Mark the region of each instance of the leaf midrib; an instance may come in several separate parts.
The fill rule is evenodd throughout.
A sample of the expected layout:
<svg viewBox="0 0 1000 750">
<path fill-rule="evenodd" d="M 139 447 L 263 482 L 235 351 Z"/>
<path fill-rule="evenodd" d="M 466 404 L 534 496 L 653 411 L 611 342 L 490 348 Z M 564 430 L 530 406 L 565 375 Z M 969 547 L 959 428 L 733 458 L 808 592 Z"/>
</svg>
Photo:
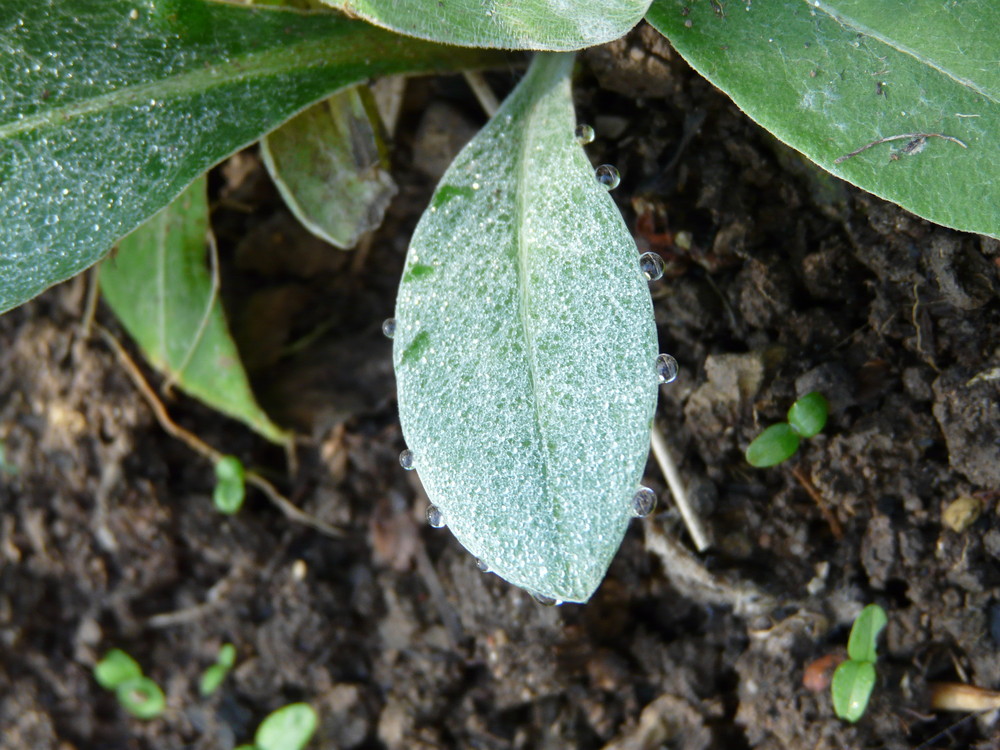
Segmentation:
<svg viewBox="0 0 1000 750">
<path fill-rule="evenodd" d="M 324 68 L 336 65 L 339 57 L 330 55 L 331 39 L 311 40 L 261 52 L 252 52 L 229 58 L 222 62 L 144 83 L 130 85 L 92 98 L 81 100 L 0 125 L 0 141 L 44 127 L 63 126 L 69 121 L 91 114 L 129 106 L 152 99 L 177 97 L 187 94 L 199 94 L 216 88 L 308 69 L 316 62 L 325 63 Z M 346 86 L 349 81 L 342 81 L 327 93 Z"/>
<path fill-rule="evenodd" d="M 531 302 L 530 279 L 528 269 L 528 256 L 530 248 L 524 237 L 523 226 L 527 210 L 529 186 L 533 184 L 528 173 L 531 160 L 529 155 L 534 136 L 532 122 L 537 115 L 537 99 L 533 99 L 524 116 L 524 137 L 515 157 L 517 174 L 514 219 L 515 241 L 517 245 L 517 264 L 519 292 L 518 299 L 518 314 L 525 339 L 532 401 L 532 408 L 536 429 L 542 443 L 542 472 L 546 498 L 551 498 L 549 467 L 551 458 L 546 430 L 539 411 L 539 393 L 538 389 L 539 371 L 535 345 L 536 332 L 528 314 Z M 553 505 L 553 515 L 558 519 L 557 507 Z"/>
<path fill-rule="evenodd" d="M 822 11 L 844 27 L 849 28 L 874 39 L 888 46 L 912 57 L 921 63 L 933 69 L 950 78 L 959 84 L 968 88 L 985 97 L 994 104 L 1000 104 L 1000 93 L 993 93 L 984 88 L 979 84 L 950 70 L 946 67 L 923 54 L 900 42 L 877 31 L 849 16 L 835 9 L 822 0 L 804 0 L 810 7 Z"/>
</svg>

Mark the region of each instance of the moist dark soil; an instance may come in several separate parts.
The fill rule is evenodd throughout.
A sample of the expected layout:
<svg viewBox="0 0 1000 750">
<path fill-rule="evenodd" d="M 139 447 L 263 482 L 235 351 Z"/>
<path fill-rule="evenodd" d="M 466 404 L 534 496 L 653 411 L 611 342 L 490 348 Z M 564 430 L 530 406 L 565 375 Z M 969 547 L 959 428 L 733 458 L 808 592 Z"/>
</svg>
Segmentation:
<svg viewBox="0 0 1000 750">
<path fill-rule="evenodd" d="M 936 226 L 824 174 L 754 125 L 647 28 L 581 56 L 576 88 L 579 117 L 598 131 L 589 156 L 618 166 L 624 179 L 614 194 L 641 248 L 663 254 L 668 276 L 651 286 L 662 348 L 680 361 L 680 377 L 662 391 L 657 417 L 712 543 L 707 552 L 696 552 L 652 460 L 644 480 L 661 495 L 658 513 L 633 525 L 603 584 L 590 604 L 547 607 L 478 568 L 448 533 L 423 524 L 426 500 L 414 475 L 402 471 L 389 343 L 382 337 L 409 237 L 441 171 L 485 119 L 461 77 L 410 80 L 391 144 L 398 193 L 381 228 L 349 254 L 314 240 L 290 217 L 251 148 L 212 172 L 211 184 L 228 314 L 263 404 L 300 435 L 294 471 L 281 451 L 176 391 L 162 398 L 176 422 L 267 476 L 306 513 L 345 532 L 335 538 L 288 519 L 253 489 L 242 512 L 227 518 L 213 511 L 213 466 L 163 431 L 109 345 L 81 327 L 88 283 L 82 276 L 0 318 L 0 561 L 0 746 L 6 750 L 229 748 L 252 739 L 254 726 L 269 712 L 291 701 L 309 701 L 321 717 L 315 748 L 564 748 L 651 749 L 1000 748 L 996 715 L 934 712 L 928 698 L 933 682 L 1000 687 L 1000 244 Z M 855 726 L 835 718 L 821 666 L 843 657 L 850 623 L 872 601 L 888 612 L 872 703 Z M 760 430 L 781 419 L 795 398 L 815 389 L 832 403 L 828 427 L 781 467 L 755 471 L 741 453 Z M 166 715 L 146 722 L 129 717 L 91 675 L 96 659 L 113 646 L 130 652 L 168 694 Z M 215 696 L 199 697 L 198 678 L 226 641 L 237 646 L 237 666 Z M 515 67 L 487 76 L 501 96 L 521 75 Z M 99 307 L 96 319 L 132 347 L 108 310 Z"/>
</svg>

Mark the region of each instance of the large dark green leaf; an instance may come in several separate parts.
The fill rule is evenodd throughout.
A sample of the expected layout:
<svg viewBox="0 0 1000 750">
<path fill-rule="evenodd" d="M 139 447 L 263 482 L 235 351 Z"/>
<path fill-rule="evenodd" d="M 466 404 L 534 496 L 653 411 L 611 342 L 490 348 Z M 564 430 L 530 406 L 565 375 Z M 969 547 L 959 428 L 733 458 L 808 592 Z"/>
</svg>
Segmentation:
<svg viewBox="0 0 1000 750">
<path fill-rule="evenodd" d="M 397 36 L 333 14 L 258 8 L 201 0 L 38 0 L 0 0 L 0 313 L 94 263 L 118 240 L 176 197 L 199 174 L 312 103 L 349 84 L 384 73 L 454 69 L 484 63 L 487 53 L 441 47 Z"/>
<path fill-rule="evenodd" d="M 625 531 L 646 460 L 657 393 L 657 339 L 650 296 L 633 239 L 574 136 L 575 119 L 570 91 L 571 55 L 543 54 L 490 122 L 459 155 L 444 176 L 412 239 L 397 299 L 394 356 L 402 428 L 425 490 L 458 540 L 496 574 L 536 594 L 560 600 L 586 601 L 601 581 Z"/>
<path fill-rule="evenodd" d="M 205 256 L 209 225 L 205 177 L 196 180 L 178 198 L 119 243 L 117 252 L 100 265 L 101 293 L 152 364 L 185 391 L 218 410 L 244 422 L 273 442 L 287 441 L 288 434 L 272 423 L 256 402 L 229 331 Z"/>
<path fill-rule="evenodd" d="M 733 98 L 744 111 L 765 128 L 837 176 L 928 219 L 951 227 L 1000 237 L 1000 129 L 1000 4 L 991 0 L 965 0 L 961 2 L 868 0 L 755 0 L 751 3 L 725 3 L 726 14 L 716 12 L 723 4 L 694 0 L 656 0 L 646 15 L 693 67 Z"/>
</svg>

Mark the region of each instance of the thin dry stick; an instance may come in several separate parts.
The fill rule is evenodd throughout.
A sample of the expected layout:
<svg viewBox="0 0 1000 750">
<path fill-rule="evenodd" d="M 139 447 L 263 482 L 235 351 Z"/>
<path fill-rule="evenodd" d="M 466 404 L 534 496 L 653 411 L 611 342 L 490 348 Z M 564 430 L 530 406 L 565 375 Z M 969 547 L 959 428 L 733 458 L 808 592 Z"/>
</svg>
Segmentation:
<svg viewBox="0 0 1000 750">
<path fill-rule="evenodd" d="M 211 286 L 204 312 L 188 349 L 180 365 L 173 372 L 168 373 L 161 387 L 161 392 L 168 394 L 178 381 L 189 364 L 200 343 L 209 322 L 213 308 L 217 300 L 220 287 L 219 265 L 216 238 L 210 230 L 207 234 L 207 241 L 211 263 Z M 168 344 L 165 338 L 161 343 L 166 354 Z"/>
<path fill-rule="evenodd" d="M 924 139 L 932 137 L 940 138 L 957 144 L 964 148 L 968 148 L 966 144 L 958 139 L 944 134 L 936 133 L 908 133 L 877 139 L 868 143 L 856 150 L 840 157 L 834 160 L 835 165 L 841 163 L 875 146 L 894 141 L 901 140 L 907 140 Z"/>
<path fill-rule="evenodd" d="M 499 103 L 496 97 L 480 72 L 476 71 L 465 71 L 464 76 L 466 81 L 472 90 L 482 108 L 489 117 L 493 117 L 499 108 Z"/>
<path fill-rule="evenodd" d="M 670 453 L 668 445 L 663 434 L 655 424 L 652 429 L 651 444 L 654 456 L 666 480 L 694 544 L 696 549 L 700 552 L 704 552 L 710 545 L 700 519 L 692 507 L 675 461 Z"/>
<path fill-rule="evenodd" d="M 797 467 L 792 467 L 791 472 L 793 476 L 802 486 L 814 501 L 830 528 L 835 538 L 839 540 L 843 538 L 843 530 L 839 522 L 836 517 L 829 508 L 825 500 L 815 487 L 809 478 L 802 473 Z"/>
<path fill-rule="evenodd" d="M 98 325 L 97 329 L 115 353 L 128 374 L 153 411 L 161 427 L 173 437 L 185 443 L 194 451 L 215 464 L 223 455 L 196 435 L 177 424 L 171 418 L 157 395 L 145 379 L 138 367 L 122 346 L 108 330 Z M 250 471 L 245 473 L 245 480 L 263 492 L 282 512 L 289 519 L 307 526 L 334 538 L 339 538 L 345 535 L 343 531 L 305 513 L 277 491 L 273 485 L 257 473 Z"/>
</svg>

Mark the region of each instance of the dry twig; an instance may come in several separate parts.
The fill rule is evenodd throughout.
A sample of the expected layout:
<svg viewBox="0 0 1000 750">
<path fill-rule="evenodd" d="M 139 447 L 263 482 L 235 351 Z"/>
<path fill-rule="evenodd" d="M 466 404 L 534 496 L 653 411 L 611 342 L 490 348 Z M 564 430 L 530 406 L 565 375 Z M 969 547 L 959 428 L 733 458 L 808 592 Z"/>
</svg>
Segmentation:
<svg viewBox="0 0 1000 750">
<path fill-rule="evenodd" d="M 145 379 L 138 367 L 115 337 L 101 325 L 98 329 L 104 339 L 115 352 L 124 368 L 149 405 L 162 428 L 173 437 L 183 442 L 194 451 L 214 464 L 223 457 L 222 453 L 206 443 L 198 436 L 182 427 L 172 420 L 158 396 Z M 328 536 L 339 538 L 345 535 L 343 531 L 304 512 L 281 494 L 271 483 L 255 472 L 247 471 L 245 475 L 246 482 L 261 490 L 276 507 L 289 519 L 310 527 Z"/>
</svg>

